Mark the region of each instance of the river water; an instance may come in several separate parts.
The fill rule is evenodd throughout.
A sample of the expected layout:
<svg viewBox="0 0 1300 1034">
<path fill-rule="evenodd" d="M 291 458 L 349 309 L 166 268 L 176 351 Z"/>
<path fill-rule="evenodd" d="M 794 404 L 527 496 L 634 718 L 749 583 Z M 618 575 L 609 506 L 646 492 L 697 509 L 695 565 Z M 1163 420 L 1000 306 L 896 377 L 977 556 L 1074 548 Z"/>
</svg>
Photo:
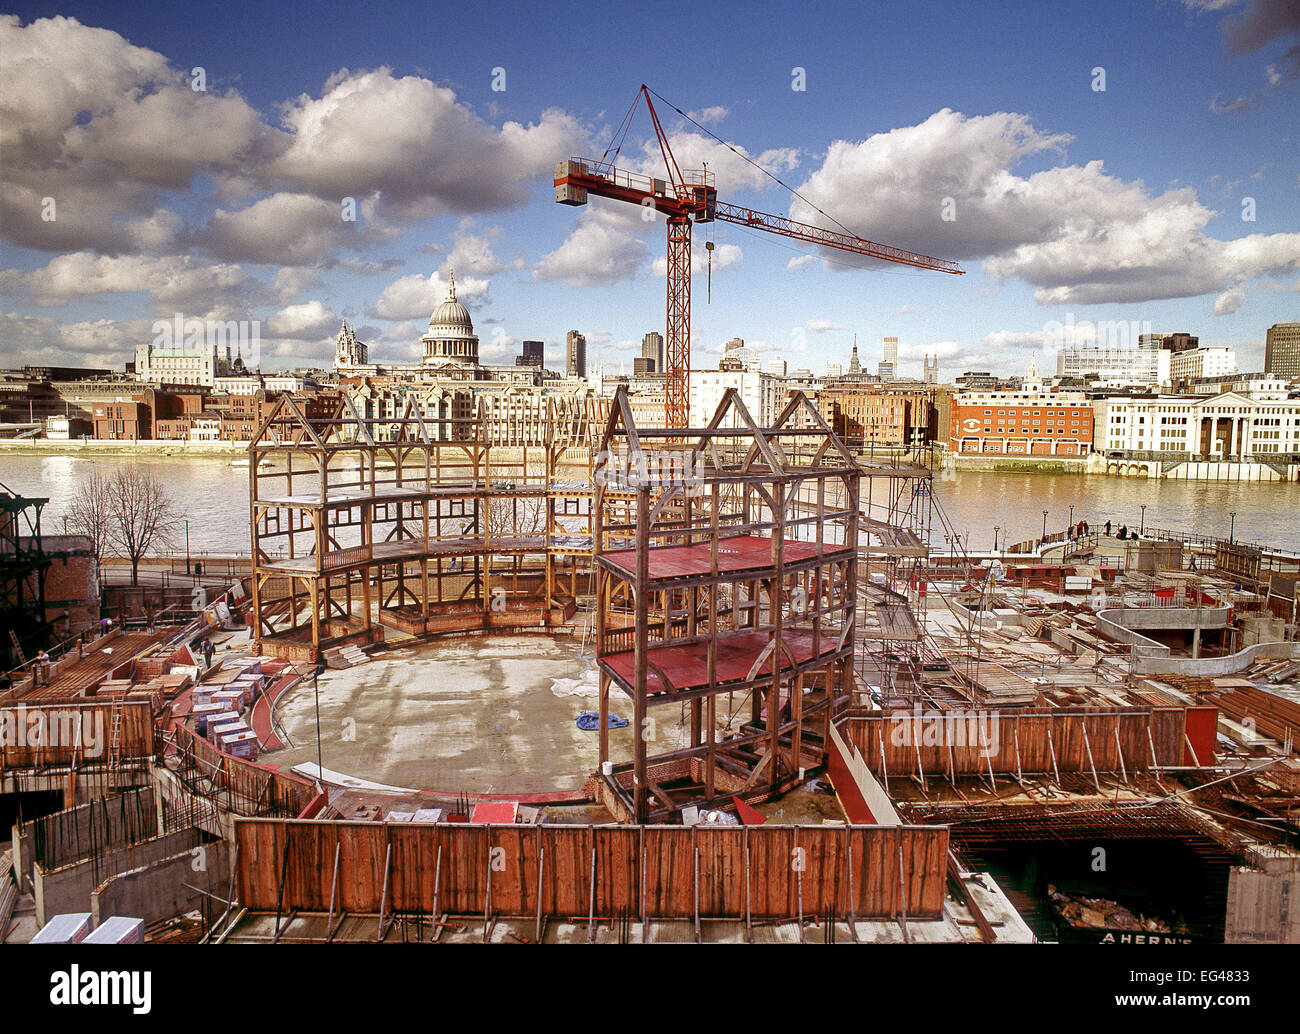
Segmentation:
<svg viewBox="0 0 1300 1034">
<path fill-rule="evenodd" d="M 1236 511 L 1234 538 L 1300 552 L 1300 484 L 1156 480 L 1059 473 L 947 471 L 933 481 L 933 493 L 963 544 L 976 551 L 992 549 L 996 525 L 999 544 L 1010 544 L 1041 536 L 1046 509 L 1048 533 L 1064 531 L 1074 505 L 1074 521 L 1085 519 L 1096 529 L 1108 519 L 1137 528 L 1140 524 L 1226 537 L 1230 527 L 1229 511 Z M 70 497 L 92 470 L 110 471 L 122 462 L 133 462 L 162 479 L 189 520 L 190 551 L 219 554 L 248 552 L 248 470 L 222 457 L 83 457 L 18 454 L 0 451 L 0 482 L 20 495 L 49 497 L 43 516 L 43 531 L 48 534 L 60 533 Z M 935 518 L 931 544 L 936 551 L 944 550 L 943 529 Z M 183 529 L 179 530 L 177 548 L 184 551 Z"/>
</svg>

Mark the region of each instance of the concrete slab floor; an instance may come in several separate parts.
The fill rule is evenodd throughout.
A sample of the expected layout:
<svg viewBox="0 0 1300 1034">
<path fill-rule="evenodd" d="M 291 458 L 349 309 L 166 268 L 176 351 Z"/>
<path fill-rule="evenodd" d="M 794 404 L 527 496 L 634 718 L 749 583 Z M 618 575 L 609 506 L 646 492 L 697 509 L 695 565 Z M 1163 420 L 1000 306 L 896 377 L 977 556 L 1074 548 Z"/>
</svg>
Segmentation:
<svg viewBox="0 0 1300 1034">
<path fill-rule="evenodd" d="M 319 677 L 321 754 L 325 768 L 390 785 L 455 793 L 529 793 L 579 789 L 598 765 L 598 733 L 577 728 L 578 711 L 598 709 L 596 696 L 557 695 L 553 688 L 558 679 L 562 691 L 591 688 L 594 663 L 590 647 L 583 657 L 580 642 L 539 632 L 461 636 L 425 642 L 412 641 L 374 654 L 374 660 L 350 669 L 328 671 Z M 263 761 L 285 767 L 317 760 L 315 699 L 310 678 L 277 705 L 277 715 L 295 746 L 263 756 Z M 678 708 L 661 709 L 651 742 L 651 754 L 686 746 Z M 617 761 L 631 758 L 633 730 L 630 726 L 610 731 L 611 754 Z M 630 719 L 632 702 L 616 690 L 611 695 L 611 712 Z"/>
</svg>

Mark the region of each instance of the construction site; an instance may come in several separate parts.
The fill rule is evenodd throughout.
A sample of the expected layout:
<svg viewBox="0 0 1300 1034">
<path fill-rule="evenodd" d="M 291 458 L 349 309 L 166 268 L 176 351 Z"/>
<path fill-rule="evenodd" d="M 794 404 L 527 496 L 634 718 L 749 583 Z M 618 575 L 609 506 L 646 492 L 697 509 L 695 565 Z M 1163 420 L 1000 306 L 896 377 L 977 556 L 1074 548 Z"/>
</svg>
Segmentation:
<svg viewBox="0 0 1300 1034">
<path fill-rule="evenodd" d="M 412 413 L 378 427 L 345 405 L 311 417 L 285 398 L 252 445 L 248 514 L 254 566 L 189 623 L 94 636 L 4 690 L 1 800 L 9 833 L 0 915 L 7 940 L 29 940 L 58 916 L 134 917 L 148 939 L 218 942 L 1063 941 L 1154 943 L 1295 942 L 1296 922 L 1281 906 L 1298 880 L 1300 653 L 1294 643 L 1296 565 L 1280 554 L 1243 557 L 1230 543 L 1120 542 L 1097 534 L 975 557 L 930 549 L 944 522 L 924 453 L 868 459 L 850 453 L 800 395 L 765 429 L 732 393 L 705 429 L 638 427 L 622 394 L 598 411 L 517 413 L 514 438 L 479 414 L 434 427 Z M 5 573 L 31 584 L 31 542 Z"/>
<path fill-rule="evenodd" d="M 666 402 L 663 422 L 637 422 L 626 390 L 573 404 L 538 395 L 504 407 L 485 397 L 470 414 L 361 416 L 347 396 L 277 398 L 248 446 L 249 494 L 230 514 L 248 525 L 251 560 L 185 622 L 86 634 L 35 660 L 17 636 L 0 706 L 0 941 L 78 941 L 109 929 L 121 940 L 221 943 L 747 943 L 1297 943 L 1300 914 L 1284 904 L 1300 893 L 1300 644 L 1295 639 L 1300 558 L 1209 537 L 1125 540 L 1085 531 L 970 554 L 934 496 L 934 455 L 926 448 L 850 451 L 801 391 L 791 391 L 776 419 L 759 423 L 731 388 L 705 426 L 688 427 L 691 224 L 719 219 L 876 260 L 959 275 L 954 263 L 720 202 L 709 172 L 682 174 L 643 86 L 668 178 L 633 176 L 613 166 L 622 137 L 599 159 L 569 158 L 555 167 L 556 201 L 581 206 L 592 195 L 654 208 L 667 222 Z M 10 497 L 0 511 L 0 574 L 6 613 L 42 623 L 40 501 Z"/>
</svg>

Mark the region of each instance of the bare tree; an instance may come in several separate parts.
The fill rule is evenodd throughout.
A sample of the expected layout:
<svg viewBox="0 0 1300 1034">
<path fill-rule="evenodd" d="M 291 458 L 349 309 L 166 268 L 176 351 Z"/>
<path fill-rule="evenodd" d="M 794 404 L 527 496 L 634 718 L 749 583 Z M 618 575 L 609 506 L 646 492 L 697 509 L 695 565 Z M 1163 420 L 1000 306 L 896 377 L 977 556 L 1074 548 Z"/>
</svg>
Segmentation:
<svg viewBox="0 0 1300 1034">
<path fill-rule="evenodd" d="M 111 540 L 113 523 L 111 513 L 112 491 L 112 480 L 109 475 L 94 470 L 86 482 L 82 483 L 74 495 L 70 504 L 68 516 L 72 529 L 90 539 L 93 555 L 98 567 L 105 549 Z"/>
<path fill-rule="evenodd" d="M 109 482 L 110 513 L 110 538 L 131 562 L 132 585 L 138 585 L 138 563 L 152 548 L 171 544 L 175 526 L 182 517 L 158 478 L 135 466 L 118 468 Z"/>
<path fill-rule="evenodd" d="M 486 511 L 488 531 L 494 537 L 540 535 L 545 533 L 547 512 L 545 501 L 540 495 L 532 496 L 521 495 L 513 497 L 494 496 L 487 501 Z"/>
</svg>

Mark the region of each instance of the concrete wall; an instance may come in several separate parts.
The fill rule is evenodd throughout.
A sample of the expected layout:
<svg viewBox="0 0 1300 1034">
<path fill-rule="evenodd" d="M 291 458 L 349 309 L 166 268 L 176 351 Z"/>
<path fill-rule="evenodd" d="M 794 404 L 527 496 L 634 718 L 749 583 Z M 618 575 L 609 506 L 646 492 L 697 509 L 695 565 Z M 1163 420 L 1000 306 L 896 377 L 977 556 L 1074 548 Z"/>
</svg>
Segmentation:
<svg viewBox="0 0 1300 1034">
<path fill-rule="evenodd" d="M 1172 674 L 1210 676 L 1228 675 L 1243 671 L 1261 657 L 1300 659 L 1300 643 L 1286 642 L 1256 644 L 1231 655 L 1198 658 L 1178 657 L 1134 656 L 1133 667 L 1136 674 Z"/>
<path fill-rule="evenodd" d="M 1248 646 L 1263 643 L 1283 641 L 1286 637 L 1287 622 L 1283 617 L 1256 615 L 1245 615 L 1241 620 L 1241 645 Z"/>
<path fill-rule="evenodd" d="M 43 926 L 51 916 L 67 912 L 89 912 L 92 892 L 111 876 L 144 866 L 194 848 L 206 842 L 206 835 L 196 829 L 187 829 L 102 853 L 97 859 L 78 862 L 47 872 L 39 863 L 33 866 L 33 887 L 38 925 Z"/>
<path fill-rule="evenodd" d="M 1177 631 L 1227 627 L 1231 620 L 1232 607 L 1119 608 L 1097 611 L 1098 631 L 1111 640 L 1132 645 L 1135 663 L 1141 658 L 1168 658 L 1171 652 L 1168 647 L 1138 633 L 1136 629 Z"/>
<path fill-rule="evenodd" d="M 106 918 L 116 915 L 142 919 L 146 925 L 191 911 L 203 908 L 203 894 L 193 888 L 203 888 L 223 900 L 229 898 L 230 880 L 230 852 L 227 844 L 218 840 L 197 850 L 190 849 L 111 877 L 91 894 L 91 911 L 97 926 Z M 220 914 L 226 905 L 214 899 L 208 906 L 214 916 Z"/>
<path fill-rule="evenodd" d="M 92 849 L 101 851 L 156 836 L 161 830 L 154 793 L 150 787 L 143 787 L 118 796 L 95 801 L 48 815 L 13 827 L 14 872 L 21 892 L 30 893 L 36 843 L 40 838 L 44 841 L 42 861 L 47 872 L 86 858 Z"/>
<path fill-rule="evenodd" d="M 1225 927 L 1225 942 L 1230 943 L 1300 944 L 1300 854 L 1281 848 L 1260 845 L 1250 849 L 1251 860 L 1257 868 L 1234 867 L 1230 872 Z"/>
</svg>

